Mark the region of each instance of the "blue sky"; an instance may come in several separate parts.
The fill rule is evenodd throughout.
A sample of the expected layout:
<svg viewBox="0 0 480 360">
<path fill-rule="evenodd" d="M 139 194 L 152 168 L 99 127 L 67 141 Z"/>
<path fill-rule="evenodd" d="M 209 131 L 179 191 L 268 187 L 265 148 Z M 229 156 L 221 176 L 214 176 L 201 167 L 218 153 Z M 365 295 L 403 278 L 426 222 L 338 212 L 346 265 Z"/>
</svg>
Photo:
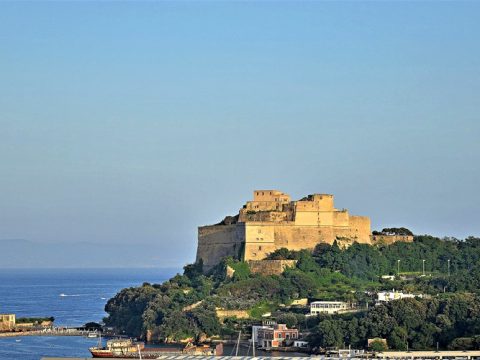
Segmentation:
<svg viewBox="0 0 480 360">
<path fill-rule="evenodd" d="M 32 242 L 140 245 L 144 263 L 175 266 L 194 260 L 197 225 L 213 223 L 238 210 L 256 188 L 277 188 L 298 198 L 313 192 L 334 193 L 337 207 L 371 217 L 373 229 L 403 225 L 418 233 L 462 237 L 479 234 L 480 172 L 480 101 L 480 2 L 1 2 L 0 13 L 0 239 L 24 239 Z"/>
</svg>

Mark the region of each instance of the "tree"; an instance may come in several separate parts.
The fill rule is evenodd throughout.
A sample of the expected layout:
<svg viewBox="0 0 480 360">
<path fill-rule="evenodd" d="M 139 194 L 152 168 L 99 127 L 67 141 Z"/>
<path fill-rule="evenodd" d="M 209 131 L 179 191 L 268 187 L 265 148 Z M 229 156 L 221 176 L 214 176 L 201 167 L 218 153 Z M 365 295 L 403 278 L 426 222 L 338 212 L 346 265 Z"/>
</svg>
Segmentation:
<svg viewBox="0 0 480 360">
<path fill-rule="evenodd" d="M 370 344 L 370 349 L 374 352 L 383 352 L 387 350 L 387 346 L 385 342 L 381 339 L 374 339 Z"/>
<path fill-rule="evenodd" d="M 208 305 L 203 304 L 190 311 L 189 315 L 193 320 L 195 324 L 199 331 L 196 334 L 197 339 L 201 332 L 208 336 L 217 335 L 220 333 L 220 324 L 214 306 L 210 304 Z"/>
<path fill-rule="evenodd" d="M 344 341 L 343 332 L 338 321 L 326 320 L 322 320 L 318 325 L 315 330 L 315 334 L 314 339 L 310 341 L 314 346 L 327 347 L 341 347 Z"/>
<path fill-rule="evenodd" d="M 277 323 L 286 324 L 288 328 L 290 328 L 295 327 L 298 323 L 297 317 L 295 314 L 291 313 L 286 313 L 279 315 L 277 318 Z"/>
<path fill-rule="evenodd" d="M 184 267 L 184 275 L 188 277 L 191 280 L 196 278 L 203 274 L 203 259 L 200 259 L 199 261 L 193 264 L 189 264 Z"/>
<path fill-rule="evenodd" d="M 381 233 L 381 234 L 386 235 L 392 235 L 409 236 L 413 236 L 413 233 L 408 229 L 404 227 L 400 227 L 402 228 L 384 228 Z"/>
<path fill-rule="evenodd" d="M 395 326 L 389 336 L 388 336 L 387 340 L 389 347 L 395 349 L 405 351 L 403 350 L 407 350 L 408 333 L 406 329 L 403 327 L 399 326 Z"/>
<path fill-rule="evenodd" d="M 88 322 L 83 326 L 86 330 L 93 331 L 100 331 L 102 330 L 102 326 L 98 323 L 94 322 Z"/>
</svg>

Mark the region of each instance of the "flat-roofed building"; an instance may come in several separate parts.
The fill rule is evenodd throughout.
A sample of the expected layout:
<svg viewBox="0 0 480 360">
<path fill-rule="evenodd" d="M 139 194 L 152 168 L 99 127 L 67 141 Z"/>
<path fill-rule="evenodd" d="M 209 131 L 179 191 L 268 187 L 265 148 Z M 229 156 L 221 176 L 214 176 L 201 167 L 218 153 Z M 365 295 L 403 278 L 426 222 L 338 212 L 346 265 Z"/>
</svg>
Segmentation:
<svg viewBox="0 0 480 360">
<path fill-rule="evenodd" d="M 315 301 L 310 304 L 310 315 L 316 315 L 321 313 L 328 314 L 342 313 L 351 311 L 355 311 L 355 306 L 349 303 L 341 301 Z"/>
</svg>

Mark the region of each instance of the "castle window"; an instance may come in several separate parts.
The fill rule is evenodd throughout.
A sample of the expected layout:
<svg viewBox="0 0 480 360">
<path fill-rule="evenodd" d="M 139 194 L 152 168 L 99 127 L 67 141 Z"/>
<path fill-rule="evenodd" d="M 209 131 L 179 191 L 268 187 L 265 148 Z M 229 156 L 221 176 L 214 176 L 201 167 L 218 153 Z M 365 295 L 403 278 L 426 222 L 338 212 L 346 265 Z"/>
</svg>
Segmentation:
<svg viewBox="0 0 480 360">
<path fill-rule="evenodd" d="M 264 192 L 262 192 L 262 195 L 264 195 Z"/>
<path fill-rule="evenodd" d="M 259 245 L 258 250 L 262 250 L 262 246 L 260 246 Z"/>
</svg>

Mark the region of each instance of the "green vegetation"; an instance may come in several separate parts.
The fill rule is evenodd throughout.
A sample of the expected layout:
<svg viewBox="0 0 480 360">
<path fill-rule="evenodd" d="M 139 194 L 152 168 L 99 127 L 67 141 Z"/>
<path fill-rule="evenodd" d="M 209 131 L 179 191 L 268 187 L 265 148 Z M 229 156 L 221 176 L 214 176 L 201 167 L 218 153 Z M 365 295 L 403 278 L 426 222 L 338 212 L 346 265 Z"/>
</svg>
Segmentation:
<svg viewBox="0 0 480 360">
<path fill-rule="evenodd" d="M 384 228 L 381 232 L 375 231 L 372 232 L 373 235 L 392 235 L 409 236 L 413 236 L 413 234 L 409 229 L 402 227 L 400 228 Z"/>
<path fill-rule="evenodd" d="M 49 321 L 54 322 L 54 317 L 19 317 L 21 318 L 16 318 L 16 323 L 19 324 L 29 324 L 27 323 L 39 324 L 45 321 Z"/>
<path fill-rule="evenodd" d="M 404 350 L 408 348 L 416 350 L 425 349 L 435 349 L 437 342 L 441 348 L 458 348 L 459 344 L 469 342 L 470 346 L 474 347 L 478 345 L 478 333 L 480 329 L 480 299 L 476 294 L 462 294 L 444 294 L 426 299 L 406 299 L 394 301 L 371 308 L 368 312 L 361 314 L 337 316 L 335 318 L 326 316 L 319 318 L 319 322 L 310 336 L 311 344 L 322 347 L 329 346 L 340 346 L 345 343 L 357 347 L 365 347 L 367 338 L 387 338 L 388 347 L 392 349 Z"/>
<path fill-rule="evenodd" d="M 260 321 L 264 313 L 271 313 L 279 321 L 295 326 L 308 335 L 311 345 L 323 347 L 350 345 L 357 347 L 366 347 L 366 338 L 386 338 L 390 349 L 421 349 L 435 348 L 438 341 L 440 348 L 477 348 L 480 343 L 480 266 L 480 239 L 471 237 L 462 241 L 455 239 L 440 239 L 429 236 L 416 236 L 413 243 L 398 242 L 391 245 L 375 245 L 355 244 L 344 250 L 337 245 L 319 244 L 313 252 L 280 249 L 269 256 L 270 259 L 297 259 L 297 267 L 288 269 L 281 276 L 263 276 L 251 273 L 246 263 L 228 258 L 207 274 L 202 273 L 202 263 L 185 266 L 183 275 L 177 275 L 163 284 L 144 284 L 140 287 L 124 289 L 108 302 L 105 309 L 108 315 L 104 323 L 132 336 L 143 337 L 148 330 L 153 339 L 173 341 L 188 338 L 199 338 L 215 336 L 232 336 L 238 329 Z M 300 297 L 311 300 L 341 300 L 358 304 L 363 311 L 352 314 L 312 317 L 305 317 L 308 308 L 287 306 Z M 404 299 L 373 307 L 375 292 L 394 289 L 428 295 L 422 299 Z M 253 319 L 247 320 L 227 319 L 221 324 L 216 315 L 215 308 L 234 310 L 246 310 Z M 397 275 L 393 281 L 381 279 L 382 275 Z M 226 276 L 227 266 L 236 271 L 230 278 Z M 424 263 L 426 276 L 422 276 Z"/>
<path fill-rule="evenodd" d="M 234 270 L 233 279 L 236 280 L 244 280 L 250 277 L 250 269 L 247 263 L 246 262 L 242 262 L 234 261 L 234 260 L 230 258 L 226 260 L 226 265 L 228 266 Z"/>
</svg>

